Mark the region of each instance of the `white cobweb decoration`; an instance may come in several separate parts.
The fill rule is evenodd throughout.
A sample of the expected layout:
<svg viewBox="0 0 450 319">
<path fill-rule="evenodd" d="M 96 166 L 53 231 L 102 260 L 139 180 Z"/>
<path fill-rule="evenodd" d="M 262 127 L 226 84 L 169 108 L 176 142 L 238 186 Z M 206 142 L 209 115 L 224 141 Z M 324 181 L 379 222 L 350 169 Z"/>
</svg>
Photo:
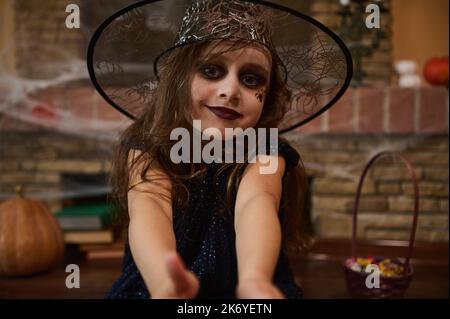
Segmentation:
<svg viewBox="0 0 450 319">
<path fill-rule="evenodd" d="M 96 91 L 90 81 L 86 64 L 86 52 L 89 40 L 95 29 L 106 17 L 127 4 L 124 0 L 98 1 L 93 5 L 81 0 L 72 2 L 80 6 L 81 17 L 85 14 L 86 22 L 82 19 L 81 29 L 68 29 L 65 23 L 67 2 L 58 0 L 38 2 L 27 0 L 7 0 L 0 4 L 0 90 L 0 143 L 1 171 L 8 176 L 0 184 L 0 199 L 14 197 L 14 184 L 25 184 L 25 196 L 47 200 L 105 195 L 108 190 L 105 178 L 101 177 L 84 182 L 79 180 L 66 181 L 61 188 L 60 176 L 49 182 L 50 178 L 41 178 L 46 174 L 54 177 L 55 168 L 41 169 L 48 163 L 54 160 L 70 167 L 62 170 L 71 171 L 70 161 L 81 163 L 79 176 L 83 175 L 83 159 L 87 162 L 89 158 L 101 157 L 105 162 L 112 156 L 112 146 L 122 131 L 132 122 L 108 105 Z M 64 140 L 76 140 L 79 145 L 89 144 L 89 150 L 80 147 L 78 152 L 73 152 L 60 159 L 53 151 L 44 152 L 36 147 L 44 137 L 49 146 Z M 102 167 L 96 172 L 100 176 L 107 174 L 107 170 Z M 91 13 L 84 5 L 102 9 Z M 14 143 L 17 136 L 27 136 L 19 142 Z M 47 180 L 49 187 L 37 187 L 45 184 Z"/>
<path fill-rule="evenodd" d="M 131 123 L 124 116 L 100 116 L 105 112 L 113 114 L 114 110 L 104 110 L 107 106 L 95 91 L 90 83 L 83 49 L 87 48 L 88 34 L 93 31 L 85 28 L 67 30 L 64 24 L 52 26 L 66 30 L 52 30 L 56 34 L 60 33 L 59 37 L 66 37 L 72 40 L 67 49 L 62 40 L 58 42 L 54 38 L 42 36 L 34 39 L 30 34 L 30 27 L 25 22 L 15 26 L 13 33 L 4 35 L 6 39 L 0 53 L 0 114 L 14 120 L 67 134 L 71 134 L 108 141 L 116 140 L 118 133 Z M 41 11 L 28 12 L 26 21 L 39 21 L 46 18 L 48 8 L 43 5 Z M 7 58 L 16 54 L 16 66 L 8 65 Z M 58 22 L 65 22 L 61 17 Z M 18 17 L 21 22 L 26 19 Z M 80 93 L 80 87 L 85 91 Z M 21 60 L 17 55 L 22 56 Z"/>
</svg>

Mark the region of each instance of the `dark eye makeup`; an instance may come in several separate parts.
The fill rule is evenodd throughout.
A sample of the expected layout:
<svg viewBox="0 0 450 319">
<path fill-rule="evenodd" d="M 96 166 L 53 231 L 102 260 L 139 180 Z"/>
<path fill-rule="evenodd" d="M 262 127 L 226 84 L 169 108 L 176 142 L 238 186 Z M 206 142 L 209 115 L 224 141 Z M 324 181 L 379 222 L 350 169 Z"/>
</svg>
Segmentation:
<svg viewBox="0 0 450 319">
<path fill-rule="evenodd" d="M 220 66 L 213 64 L 205 64 L 200 67 L 200 73 L 205 77 L 209 79 L 217 79 L 221 77 L 226 74 L 226 71 Z"/>
<path fill-rule="evenodd" d="M 259 68 L 249 67 L 243 67 L 240 71 L 239 77 L 241 82 L 246 86 L 252 89 L 256 89 L 266 85 L 267 81 L 267 77 L 263 74 L 266 72 L 260 72 Z M 204 63 L 206 64 L 201 64 L 197 71 L 205 78 L 211 80 L 216 80 L 220 79 L 227 74 L 226 67 L 219 64 L 213 63 Z"/>
</svg>

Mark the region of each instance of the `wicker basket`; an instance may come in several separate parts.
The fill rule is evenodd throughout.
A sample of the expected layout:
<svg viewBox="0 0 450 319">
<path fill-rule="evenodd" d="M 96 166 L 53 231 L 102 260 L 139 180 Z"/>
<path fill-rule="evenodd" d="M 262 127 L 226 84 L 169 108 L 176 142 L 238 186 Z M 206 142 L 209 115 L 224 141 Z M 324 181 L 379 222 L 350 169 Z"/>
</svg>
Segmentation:
<svg viewBox="0 0 450 319">
<path fill-rule="evenodd" d="M 348 291 L 351 297 L 356 298 L 403 298 L 413 276 L 413 269 L 410 263 L 417 226 L 419 202 L 419 192 L 417 180 L 411 163 L 403 156 L 393 152 L 386 151 L 376 154 L 366 165 L 358 185 L 353 212 L 352 254 L 352 258 L 345 260 L 344 267 Z M 398 275 L 389 277 L 380 274 L 379 279 L 379 287 L 369 288 L 366 284 L 366 280 L 370 273 L 353 270 L 352 266 L 357 259 L 357 247 L 356 243 L 357 225 L 357 216 L 361 191 L 365 177 L 369 169 L 376 160 L 386 155 L 397 157 L 405 164 L 407 168 L 413 183 L 414 193 L 414 215 L 407 256 L 404 262 L 396 258 L 390 262 L 404 267 L 402 273 Z M 376 262 L 384 259 L 384 257 L 375 257 L 374 260 Z"/>
</svg>

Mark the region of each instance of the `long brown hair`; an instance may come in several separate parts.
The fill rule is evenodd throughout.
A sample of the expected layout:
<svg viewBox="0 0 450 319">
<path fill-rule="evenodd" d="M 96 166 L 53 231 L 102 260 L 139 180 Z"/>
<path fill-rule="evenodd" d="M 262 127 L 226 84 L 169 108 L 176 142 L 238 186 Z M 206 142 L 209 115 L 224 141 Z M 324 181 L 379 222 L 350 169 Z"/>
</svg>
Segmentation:
<svg viewBox="0 0 450 319">
<path fill-rule="evenodd" d="M 206 165 L 191 163 L 173 163 L 170 158 L 170 149 L 177 141 L 170 141 L 170 133 L 174 128 L 181 127 L 192 129 L 190 109 L 190 88 L 192 68 L 200 55 L 211 43 L 204 42 L 178 48 L 168 53 L 160 65 L 159 74 L 160 80 L 146 109 L 123 133 L 114 151 L 110 181 L 112 190 L 110 197 L 116 207 L 119 220 L 128 224 L 128 210 L 127 191 L 138 185 L 130 185 L 130 173 L 139 165 L 139 174 L 143 182 L 155 182 L 148 179 L 147 173 L 150 168 L 158 168 L 166 173 L 171 182 L 171 199 L 176 207 L 185 207 L 189 198 L 189 190 L 186 186 L 186 182 L 206 172 Z M 307 231 L 307 219 L 304 219 L 307 187 L 307 181 L 303 164 L 301 160 L 296 167 L 286 174 L 283 183 L 283 194 L 280 205 L 286 214 L 282 224 L 283 248 L 290 252 L 303 250 L 309 246 L 309 235 Z M 284 83 L 277 60 L 273 59 L 270 86 L 261 116 L 256 126 L 263 128 L 278 127 L 286 112 L 291 94 Z M 218 172 L 230 168 L 231 172 L 228 180 L 225 199 L 225 211 L 232 213 L 233 209 L 231 204 L 238 188 L 246 163 L 223 163 Z M 226 50 L 236 50 L 249 44 L 245 41 L 223 41 L 213 43 L 227 43 Z M 128 161 L 130 152 L 135 148 L 139 148 L 141 152 L 130 165 Z M 223 50 L 214 54 L 223 54 Z"/>
</svg>

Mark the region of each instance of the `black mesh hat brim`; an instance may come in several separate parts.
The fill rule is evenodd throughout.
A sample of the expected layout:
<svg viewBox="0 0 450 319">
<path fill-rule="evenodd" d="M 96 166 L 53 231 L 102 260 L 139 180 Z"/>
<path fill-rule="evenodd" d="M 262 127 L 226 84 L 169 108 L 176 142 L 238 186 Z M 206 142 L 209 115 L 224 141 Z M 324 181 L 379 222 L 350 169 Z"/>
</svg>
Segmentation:
<svg viewBox="0 0 450 319">
<path fill-rule="evenodd" d="M 203 33 L 198 30 L 188 30 L 185 42 L 179 41 L 180 29 L 187 9 L 192 2 L 188 0 L 170 0 L 150 1 L 146 0 L 135 3 L 120 10 L 105 20 L 98 28 L 89 43 L 87 61 L 90 78 L 99 94 L 112 106 L 129 118 L 134 119 L 142 113 L 148 103 L 153 91 L 158 85 L 157 62 L 165 52 L 200 41 L 211 40 L 216 35 Z M 289 109 L 279 127 L 281 134 L 308 123 L 334 105 L 348 88 L 352 75 L 352 59 L 348 49 L 339 37 L 328 28 L 308 15 L 280 5 L 263 1 L 252 1 L 239 1 L 239 5 L 257 6 L 272 15 L 272 26 L 271 49 L 281 61 L 286 73 L 286 84 L 292 93 Z M 209 6 L 227 6 L 234 1 L 214 0 L 202 2 Z"/>
</svg>

